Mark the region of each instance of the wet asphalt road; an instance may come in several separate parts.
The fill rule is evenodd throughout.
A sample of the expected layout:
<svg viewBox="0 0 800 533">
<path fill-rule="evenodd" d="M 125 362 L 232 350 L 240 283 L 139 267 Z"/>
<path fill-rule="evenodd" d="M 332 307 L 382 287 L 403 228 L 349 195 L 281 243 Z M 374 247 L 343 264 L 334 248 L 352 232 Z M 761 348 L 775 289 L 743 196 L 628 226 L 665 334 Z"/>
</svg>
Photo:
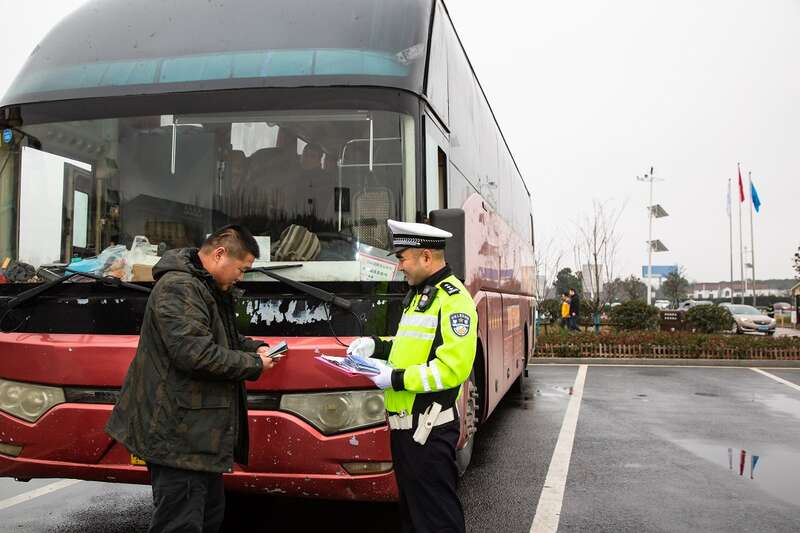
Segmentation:
<svg viewBox="0 0 800 533">
<path fill-rule="evenodd" d="M 782 327 L 778 327 L 776 330 L 775 336 L 780 337 L 800 337 L 800 329 Z"/>
<path fill-rule="evenodd" d="M 559 531 L 721 531 L 800 531 L 800 391 L 747 368 L 698 368 L 615 366 L 589 366 L 562 507 Z M 479 433 L 472 466 L 461 482 L 460 491 L 470 532 L 529 532 L 577 372 L 577 366 L 534 366 L 523 395 L 510 394 Z M 0 531 L 35 532 L 116 533 L 146 531 L 151 509 L 149 487 L 82 482 L 0 511 Z M 395 533 L 397 516 L 393 505 L 337 503 L 279 498 L 239 497 L 228 501 L 226 532 L 334 531 Z M 24 484 L 0 478 L 0 507 L 11 497 L 51 484 L 54 480 L 36 480 Z M 768 370 L 772 374 L 800 386 L 800 369 Z M 740 451 L 745 450 L 745 469 L 739 476 Z M 760 457 L 750 479 L 752 454 Z"/>
</svg>

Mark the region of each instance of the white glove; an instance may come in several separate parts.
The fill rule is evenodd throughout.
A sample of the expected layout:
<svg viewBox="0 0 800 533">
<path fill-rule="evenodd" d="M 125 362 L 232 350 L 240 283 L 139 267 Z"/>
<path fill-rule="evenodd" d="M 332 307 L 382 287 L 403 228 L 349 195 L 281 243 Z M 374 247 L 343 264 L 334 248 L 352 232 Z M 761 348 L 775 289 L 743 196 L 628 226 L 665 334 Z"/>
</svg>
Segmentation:
<svg viewBox="0 0 800 533">
<path fill-rule="evenodd" d="M 363 357 L 371 357 L 375 351 L 375 341 L 369 337 L 360 337 L 353 341 L 348 347 L 346 351 L 347 354 L 354 354 Z"/>
<path fill-rule="evenodd" d="M 392 388 L 392 380 L 391 380 L 393 369 L 390 365 L 380 365 L 381 370 L 379 374 L 373 375 L 369 377 L 377 387 L 381 389 L 385 389 Z"/>
</svg>

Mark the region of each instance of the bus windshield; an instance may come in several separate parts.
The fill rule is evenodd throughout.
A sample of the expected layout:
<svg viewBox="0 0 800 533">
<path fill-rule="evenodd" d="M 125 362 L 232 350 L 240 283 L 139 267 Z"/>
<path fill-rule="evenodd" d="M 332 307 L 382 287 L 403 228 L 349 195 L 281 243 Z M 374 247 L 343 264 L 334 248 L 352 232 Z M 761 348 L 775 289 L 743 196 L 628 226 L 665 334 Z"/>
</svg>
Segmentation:
<svg viewBox="0 0 800 533">
<path fill-rule="evenodd" d="M 241 223 L 256 236 L 262 254 L 255 266 L 302 262 L 304 268 L 286 271 L 291 278 L 308 281 L 389 281 L 401 279 L 390 251 L 387 218 L 407 219 L 413 206 L 414 170 L 414 121 L 409 115 L 382 111 L 326 110 L 147 116 L 36 124 L 5 131 L 0 156 L 0 255 L 33 267 L 71 263 L 75 267 L 134 281 L 150 281 L 154 264 L 167 249 L 198 246 L 213 229 L 229 223 Z M 271 281 L 258 273 L 251 280 Z"/>
</svg>

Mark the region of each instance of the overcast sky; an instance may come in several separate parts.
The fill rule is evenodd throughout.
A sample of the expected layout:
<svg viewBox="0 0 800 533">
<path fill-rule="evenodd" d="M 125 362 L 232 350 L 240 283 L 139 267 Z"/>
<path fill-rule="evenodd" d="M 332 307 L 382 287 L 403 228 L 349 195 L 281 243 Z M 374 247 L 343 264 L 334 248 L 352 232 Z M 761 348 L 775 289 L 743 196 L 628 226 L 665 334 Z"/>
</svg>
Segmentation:
<svg viewBox="0 0 800 533">
<path fill-rule="evenodd" d="M 648 186 L 635 180 L 652 166 L 663 181 L 656 184 L 656 200 L 671 216 L 655 222 L 654 237 L 662 240 L 671 252 L 654 255 L 654 264 L 681 264 L 691 280 L 709 281 L 729 279 L 728 220 L 725 208 L 727 180 L 736 177 L 736 162 L 741 161 L 745 183 L 750 170 L 763 204 L 755 219 L 757 277 L 792 277 L 791 257 L 800 242 L 797 229 L 800 216 L 800 40 L 800 0 L 620 0 L 612 2 L 582 1 L 450 0 L 448 8 L 519 165 L 533 193 L 537 241 L 542 244 L 554 238 L 571 263 L 576 221 L 591 210 L 594 199 L 623 210 L 618 227 L 621 243 L 616 269 L 620 274 L 638 273 L 646 260 Z M 82 0 L 1 1 L 7 46 L 0 58 L 0 92 L 4 92 L 34 46 L 57 21 L 81 4 Z M 743 208 L 745 243 L 749 245 L 749 212 Z M 738 279 L 738 236 L 735 232 L 736 275 Z M 734 204 L 734 232 L 739 228 Z"/>
</svg>

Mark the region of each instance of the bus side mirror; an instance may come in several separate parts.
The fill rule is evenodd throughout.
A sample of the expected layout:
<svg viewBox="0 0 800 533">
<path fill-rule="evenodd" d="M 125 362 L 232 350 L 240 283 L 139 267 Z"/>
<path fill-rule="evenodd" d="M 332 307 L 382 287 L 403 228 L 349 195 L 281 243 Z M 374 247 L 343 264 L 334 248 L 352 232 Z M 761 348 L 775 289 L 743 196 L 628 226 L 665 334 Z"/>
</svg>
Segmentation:
<svg viewBox="0 0 800 533">
<path fill-rule="evenodd" d="M 448 239 L 445 252 L 446 261 L 450 266 L 454 275 L 462 281 L 465 279 L 465 213 L 463 209 L 441 209 L 432 211 L 429 216 L 431 225 L 449 232 L 453 234 L 452 238 Z"/>
</svg>

